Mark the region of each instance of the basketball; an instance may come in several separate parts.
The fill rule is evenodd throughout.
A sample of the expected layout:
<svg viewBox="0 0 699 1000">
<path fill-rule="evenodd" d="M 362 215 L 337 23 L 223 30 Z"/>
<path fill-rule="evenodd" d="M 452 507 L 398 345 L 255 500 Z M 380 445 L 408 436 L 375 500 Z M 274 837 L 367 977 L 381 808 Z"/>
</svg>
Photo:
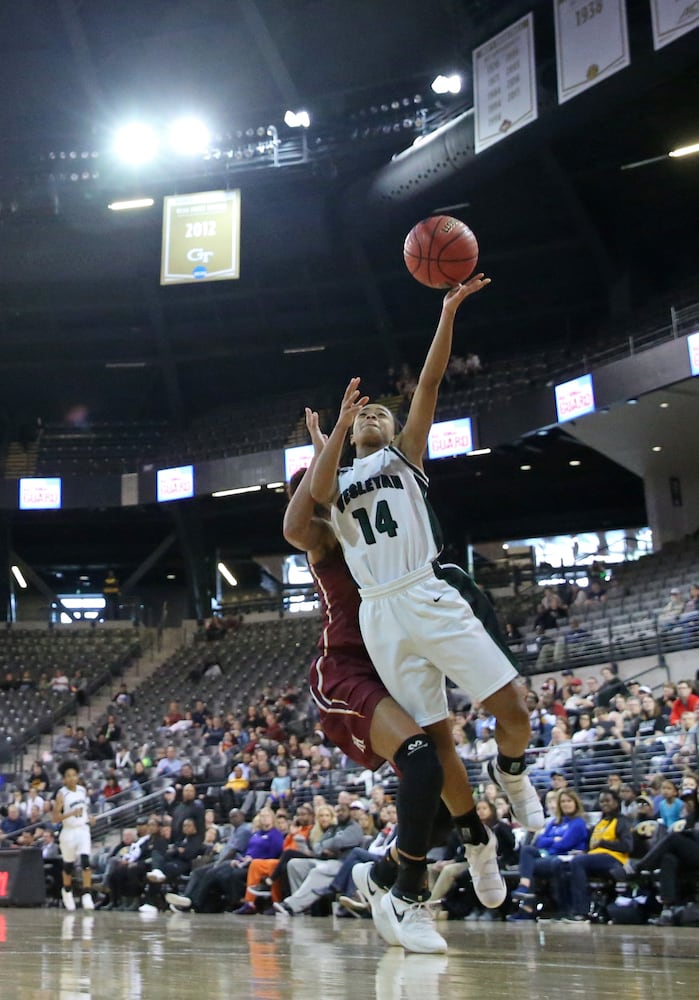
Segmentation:
<svg viewBox="0 0 699 1000">
<path fill-rule="evenodd" d="M 411 229 L 405 240 L 403 253 L 406 266 L 415 279 L 426 286 L 437 289 L 446 289 L 460 284 L 472 274 L 477 264 L 479 248 L 475 235 L 467 225 L 456 218 L 440 215 L 421 220 Z"/>
</svg>

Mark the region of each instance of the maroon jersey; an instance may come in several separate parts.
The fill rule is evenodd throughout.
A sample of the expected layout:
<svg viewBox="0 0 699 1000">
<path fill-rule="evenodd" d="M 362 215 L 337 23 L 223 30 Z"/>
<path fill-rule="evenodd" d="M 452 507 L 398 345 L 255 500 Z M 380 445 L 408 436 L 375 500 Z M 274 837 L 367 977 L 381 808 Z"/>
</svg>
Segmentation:
<svg viewBox="0 0 699 1000">
<path fill-rule="evenodd" d="M 338 544 L 327 557 L 310 567 L 317 586 L 325 624 L 318 643 L 318 647 L 324 655 L 342 652 L 351 655 L 362 655 L 368 658 L 362 638 L 358 619 L 360 600 L 357 586 L 353 579 L 345 562 L 341 549 Z"/>
<path fill-rule="evenodd" d="M 359 595 L 339 546 L 328 557 L 310 567 L 318 588 L 324 619 L 324 627 L 318 644 L 320 653 L 312 664 L 309 673 L 310 692 L 318 707 L 321 725 L 327 737 L 360 766 L 376 770 L 384 760 L 373 752 L 370 737 L 371 722 L 375 708 L 388 694 L 375 671 L 362 640 L 358 621 Z"/>
</svg>

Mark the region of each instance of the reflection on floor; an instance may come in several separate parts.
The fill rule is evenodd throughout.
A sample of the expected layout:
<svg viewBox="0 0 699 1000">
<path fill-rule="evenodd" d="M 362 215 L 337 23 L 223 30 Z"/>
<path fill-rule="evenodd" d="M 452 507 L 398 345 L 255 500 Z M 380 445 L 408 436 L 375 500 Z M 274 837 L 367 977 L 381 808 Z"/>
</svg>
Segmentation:
<svg viewBox="0 0 699 1000">
<path fill-rule="evenodd" d="M 239 997 L 254 1000 L 366 1000 L 435 1000 L 441 998 L 464 1000 L 537 1000 L 582 997 L 598 999 L 630 996 L 637 1000 L 688 1000 L 699 992 L 699 930 L 559 924 L 447 923 L 439 924 L 450 945 L 447 956 L 405 955 L 401 949 L 384 947 L 369 921 L 303 917 L 287 919 L 257 916 L 162 914 L 149 917 L 136 913 L 100 912 L 88 915 L 53 909 L 8 909 L 0 911 L 1 999 L 6 1000 L 192 1000 L 219 1000 Z"/>
</svg>

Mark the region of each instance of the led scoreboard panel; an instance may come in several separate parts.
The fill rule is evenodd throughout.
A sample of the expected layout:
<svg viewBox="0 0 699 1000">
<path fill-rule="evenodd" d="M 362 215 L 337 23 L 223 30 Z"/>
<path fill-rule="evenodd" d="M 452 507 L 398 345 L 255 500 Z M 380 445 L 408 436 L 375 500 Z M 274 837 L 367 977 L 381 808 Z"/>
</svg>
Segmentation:
<svg viewBox="0 0 699 1000">
<path fill-rule="evenodd" d="M 23 906 L 36 907 L 44 905 L 46 901 L 46 883 L 41 850 L 32 848 L 0 849 L 0 907 L 15 906 Z"/>
<path fill-rule="evenodd" d="M 161 285 L 217 280 L 234 279 L 239 278 L 240 212 L 240 190 L 203 192 L 184 195 L 168 196 L 164 197 L 161 266 Z"/>
</svg>

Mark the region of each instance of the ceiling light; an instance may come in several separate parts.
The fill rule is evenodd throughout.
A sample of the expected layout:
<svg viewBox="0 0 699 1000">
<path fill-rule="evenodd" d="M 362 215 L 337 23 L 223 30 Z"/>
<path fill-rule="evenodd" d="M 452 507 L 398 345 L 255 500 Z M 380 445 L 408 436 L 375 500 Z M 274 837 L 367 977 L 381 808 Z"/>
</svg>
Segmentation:
<svg viewBox="0 0 699 1000">
<path fill-rule="evenodd" d="M 662 402 L 659 404 L 659 408 L 668 408 L 670 404 L 667 402 Z"/>
<path fill-rule="evenodd" d="M 669 152 L 669 157 L 677 158 L 698 153 L 699 153 L 699 143 L 695 143 L 690 145 L 682 147 L 679 147 Z"/>
<path fill-rule="evenodd" d="M 325 345 L 317 345 L 313 346 L 292 348 L 284 348 L 283 353 L 287 355 L 322 352 L 325 351 Z"/>
<path fill-rule="evenodd" d="M 462 86 L 462 81 L 459 74 L 443 75 L 439 74 L 433 81 L 431 85 L 433 91 L 438 94 L 456 94 L 460 93 Z"/>
<path fill-rule="evenodd" d="M 145 164 L 155 157 L 158 146 L 157 138 L 153 129 L 148 124 L 135 122 L 124 126 L 115 134 L 114 150 L 118 158 L 124 162 L 134 165 Z"/>
<path fill-rule="evenodd" d="M 211 134 L 207 125 L 200 120 L 193 117 L 184 117 L 174 121 L 169 130 L 169 139 L 170 145 L 174 152 L 181 155 L 194 155 L 203 153 L 208 150 L 211 139 Z"/>
<path fill-rule="evenodd" d="M 491 448 L 483 448 L 481 449 L 475 449 L 467 453 L 469 457 L 470 456 L 479 456 L 491 454 Z"/>
<path fill-rule="evenodd" d="M 23 589 L 27 589 L 28 585 L 18 565 L 11 565 L 11 571 L 17 582 L 19 586 Z"/>
<path fill-rule="evenodd" d="M 259 491 L 263 490 L 261 485 L 256 485 L 254 486 L 236 488 L 214 492 L 210 495 L 214 498 L 218 498 L 225 497 Z"/>
<path fill-rule="evenodd" d="M 266 488 L 269 490 L 277 489 L 285 487 L 285 482 L 278 482 L 268 483 Z"/>
<path fill-rule="evenodd" d="M 310 117 L 308 111 L 302 110 L 295 112 L 289 110 L 288 109 L 284 116 L 284 121 L 287 126 L 292 128 L 301 127 L 308 128 L 310 125 Z"/>
<path fill-rule="evenodd" d="M 176 575 L 172 573 L 166 575 L 166 579 L 171 581 L 176 579 Z"/>
<path fill-rule="evenodd" d="M 520 471 L 531 471 L 532 467 L 532 466 L 528 464 L 524 464 L 520 466 Z"/>
<path fill-rule="evenodd" d="M 652 447 L 652 451 L 657 453 L 662 451 L 662 446 L 657 445 Z"/>
<path fill-rule="evenodd" d="M 632 398 L 628 400 L 627 401 L 627 405 L 637 405 L 638 401 L 636 398 Z"/>
<path fill-rule="evenodd" d="M 231 587 L 237 587 L 237 580 L 231 572 L 223 562 L 219 562 L 217 565 L 217 568 L 222 577 L 228 582 Z"/>
<path fill-rule="evenodd" d="M 569 464 L 570 467 L 578 467 L 582 464 L 580 460 L 570 460 L 568 464 Z"/>
<path fill-rule="evenodd" d="M 111 202 L 107 206 L 109 210 L 116 211 L 121 211 L 146 208 L 152 207 L 154 204 L 154 198 L 141 198 L 139 199 L 135 199 Z"/>
</svg>

